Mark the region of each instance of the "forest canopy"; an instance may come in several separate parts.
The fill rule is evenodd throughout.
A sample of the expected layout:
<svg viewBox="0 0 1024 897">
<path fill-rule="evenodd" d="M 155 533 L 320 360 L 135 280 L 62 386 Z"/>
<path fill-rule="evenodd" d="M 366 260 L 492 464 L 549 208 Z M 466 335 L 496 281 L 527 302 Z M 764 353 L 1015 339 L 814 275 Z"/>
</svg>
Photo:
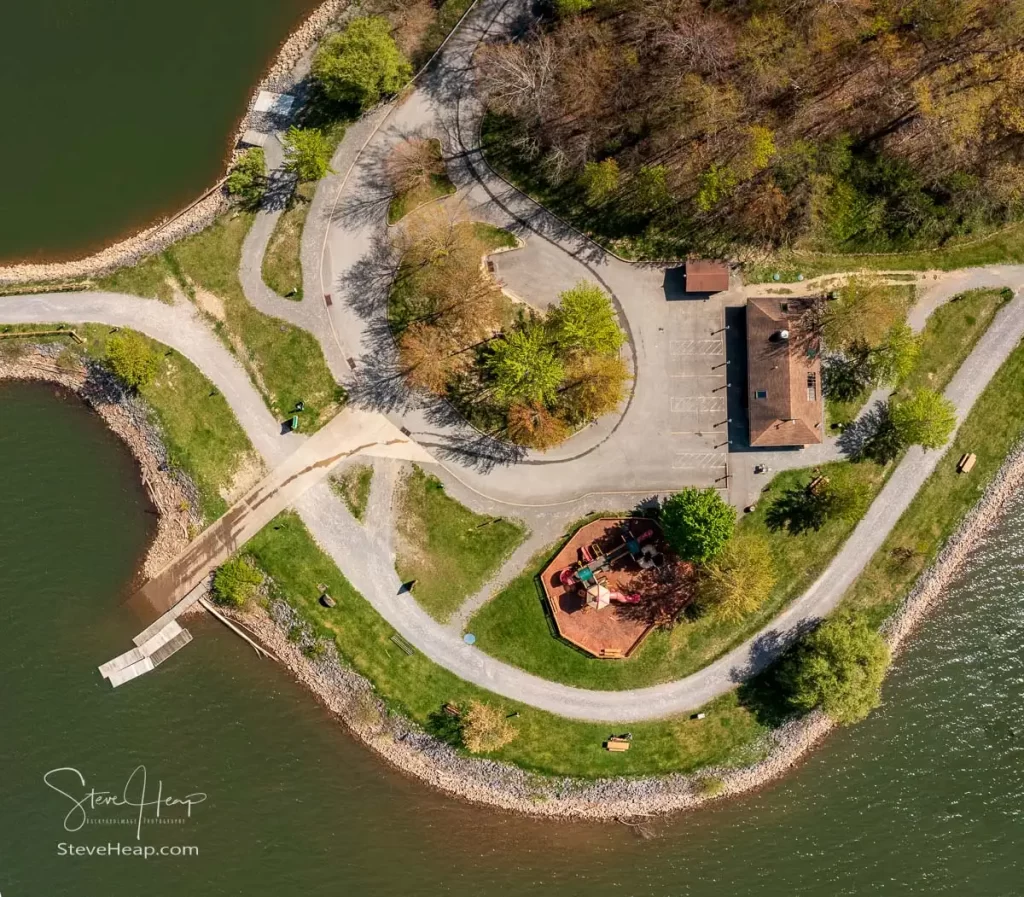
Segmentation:
<svg viewBox="0 0 1024 897">
<path fill-rule="evenodd" d="M 518 41 L 484 47 L 477 59 L 490 113 L 484 143 L 496 165 L 545 193 L 544 199 L 596 235 L 644 254 L 788 246 L 829 251 L 888 251 L 924 247 L 987 230 L 1018 218 L 1024 206 L 1024 4 L 1018 0 L 596 0 L 585 12 L 559 15 Z"/>
</svg>

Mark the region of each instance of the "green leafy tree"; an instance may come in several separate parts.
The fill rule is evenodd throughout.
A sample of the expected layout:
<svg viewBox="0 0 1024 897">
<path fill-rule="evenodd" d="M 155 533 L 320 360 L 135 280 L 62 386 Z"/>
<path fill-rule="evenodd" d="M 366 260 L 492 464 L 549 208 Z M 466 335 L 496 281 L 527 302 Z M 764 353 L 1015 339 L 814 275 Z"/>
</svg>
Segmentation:
<svg viewBox="0 0 1024 897">
<path fill-rule="evenodd" d="M 549 323 L 555 344 L 564 353 L 616 355 L 624 342 L 624 335 L 617 321 L 610 297 L 594 283 L 583 281 L 560 295 L 559 302 L 550 312 Z"/>
<path fill-rule="evenodd" d="M 159 357 L 145 337 L 133 331 L 120 331 L 108 341 L 106 352 L 106 360 L 112 370 L 125 385 L 132 389 L 138 390 L 152 382 L 159 369 Z"/>
<path fill-rule="evenodd" d="M 701 607 L 728 622 L 739 622 L 759 609 L 770 594 L 776 580 L 773 559 L 766 540 L 756 536 L 744 536 L 730 540 L 719 557 L 709 565 L 698 587 L 698 602 Z"/>
<path fill-rule="evenodd" d="M 708 212 L 724 199 L 728 197 L 736 186 L 738 179 L 735 172 L 728 166 L 714 163 L 699 178 L 698 190 L 695 200 L 695 204 L 700 211 Z"/>
<path fill-rule="evenodd" d="M 252 147 L 242 152 L 227 178 L 226 187 L 230 195 L 236 197 L 245 208 L 255 208 L 260 204 L 267 188 L 266 165 L 264 151 L 259 147 Z"/>
<path fill-rule="evenodd" d="M 787 692 L 790 703 L 797 709 L 805 711 L 821 709 L 838 723 L 849 724 L 865 718 L 880 702 L 880 688 L 890 661 L 890 652 L 884 640 L 862 615 L 836 618 L 828 621 L 800 641 L 780 668 L 780 679 Z"/>
<path fill-rule="evenodd" d="M 257 586 L 262 583 L 263 577 L 260 571 L 245 557 L 236 557 L 227 561 L 215 571 L 212 586 L 212 593 L 216 603 L 237 607 L 243 606 L 253 595 Z"/>
<path fill-rule="evenodd" d="M 331 144 L 324 132 L 316 128 L 303 129 L 293 126 L 288 131 L 284 139 L 285 157 L 285 169 L 294 173 L 302 181 L 318 181 L 330 171 Z"/>
<path fill-rule="evenodd" d="M 956 425 L 955 407 L 949 400 L 933 390 L 921 388 L 907 398 L 889 400 L 889 419 L 896 434 L 902 443 L 906 445 L 918 444 L 927 449 L 938 449 L 947 442 Z"/>
<path fill-rule="evenodd" d="M 671 199 L 667 184 L 667 169 L 662 165 L 643 165 L 635 174 L 629 184 L 629 192 L 628 203 L 635 214 L 651 214 L 665 206 Z"/>
<path fill-rule="evenodd" d="M 585 191 L 587 204 L 593 207 L 599 206 L 605 203 L 615 195 L 619 187 L 620 175 L 619 166 L 615 159 L 611 158 L 598 162 L 586 162 L 579 182 Z"/>
<path fill-rule="evenodd" d="M 872 351 L 870 357 L 870 365 L 873 376 L 876 382 L 896 387 L 908 376 L 916 363 L 921 351 L 920 339 L 906 323 L 901 322 L 892 326 L 881 345 Z"/>
<path fill-rule="evenodd" d="M 382 97 L 396 93 L 407 83 L 412 73 L 411 66 L 402 54 L 391 35 L 389 22 L 380 16 L 353 19 L 343 33 L 332 36 L 323 41 L 314 59 L 311 73 L 328 97 L 340 102 L 352 103 L 365 110 L 378 103 Z"/>
<path fill-rule="evenodd" d="M 715 488 L 702 489 L 691 487 L 676 493 L 666 500 L 662 508 L 661 523 L 666 538 L 671 546 L 682 559 L 697 563 L 708 563 L 719 555 L 733 534 L 736 518 L 735 509 L 726 503 Z"/>
<path fill-rule="evenodd" d="M 564 411 L 564 415 L 571 423 L 582 424 L 614 411 L 626 397 L 630 375 L 624 360 L 617 356 L 585 355 L 572 358 L 566 372 L 567 383 L 559 397 L 559 405 Z"/>
<path fill-rule="evenodd" d="M 510 403 L 516 402 L 531 405 L 547 405 L 552 404 L 566 373 L 553 348 L 548 342 L 544 328 L 540 326 L 530 326 L 493 341 L 490 347 L 491 353 L 485 364 L 494 379 L 494 391 L 499 400 Z"/>
</svg>

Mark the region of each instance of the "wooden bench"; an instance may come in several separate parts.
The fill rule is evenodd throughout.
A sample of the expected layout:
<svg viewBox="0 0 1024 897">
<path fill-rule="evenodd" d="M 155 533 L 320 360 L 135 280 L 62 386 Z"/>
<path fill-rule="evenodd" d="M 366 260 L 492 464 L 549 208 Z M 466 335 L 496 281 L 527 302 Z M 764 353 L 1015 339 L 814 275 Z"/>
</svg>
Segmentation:
<svg viewBox="0 0 1024 897">
<path fill-rule="evenodd" d="M 960 473 L 969 473 L 976 464 L 977 458 L 974 453 L 967 453 L 962 456 L 959 461 L 957 467 L 957 471 Z"/>
<path fill-rule="evenodd" d="M 461 717 L 461 710 L 455 705 L 451 703 L 447 703 L 443 705 L 443 711 L 448 715 L 457 718 Z"/>
<path fill-rule="evenodd" d="M 606 649 L 608 648 L 600 650 L 600 657 L 607 659 L 623 659 L 625 655 L 621 649 Z"/>
<path fill-rule="evenodd" d="M 818 494 L 823 489 L 827 487 L 829 483 L 828 477 L 824 476 L 816 476 L 808 485 L 806 489 L 807 494 L 814 495 Z"/>
<path fill-rule="evenodd" d="M 415 650 L 411 644 L 401 636 L 397 634 L 392 635 L 390 639 L 394 644 L 406 654 L 411 656 Z"/>
<path fill-rule="evenodd" d="M 605 748 L 610 752 L 622 752 L 627 751 L 631 748 L 631 743 L 629 740 L 617 737 L 610 737 L 605 744 Z"/>
</svg>

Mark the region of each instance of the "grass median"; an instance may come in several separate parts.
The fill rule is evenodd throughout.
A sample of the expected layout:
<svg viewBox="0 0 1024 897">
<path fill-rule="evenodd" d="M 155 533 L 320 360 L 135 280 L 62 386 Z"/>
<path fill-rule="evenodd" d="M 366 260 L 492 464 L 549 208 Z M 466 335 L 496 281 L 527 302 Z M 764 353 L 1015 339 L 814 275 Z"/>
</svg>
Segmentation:
<svg viewBox="0 0 1024 897">
<path fill-rule="evenodd" d="M 399 488 L 397 526 L 399 538 L 396 565 L 399 576 L 406 582 L 414 580 L 413 596 L 436 620 L 446 622 L 466 599 L 481 589 L 526 536 L 525 528 L 519 522 L 476 514 L 449 496 L 440 480 L 414 466 Z"/>
<path fill-rule="evenodd" d="M 759 742 L 766 729 L 753 712 L 742 705 L 734 692 L 701 708 L 707 718 L 695 721 L 689 715 L 641 723 L 589 723 L 560 717 L 502 697 L 462 680 L 416 651 L 408 656 L 390 640 L 395 631 L 351 585 L 315 542 L 296 514 L 286 511 L 250 541 L 246 550 L 274 581 L 276 594 L 288 601 L 319 635 L 335 642 L 342 660 L 373 683 L 379 695 L 394 709 L 430 731 L 444 703 L 463 704 L 471 700 L 481 700 L 509 714 L 519 713 L 512 721 L 518 734 L 515 740 L 490 756 L 539 773 L 587 778 L 691 771 L 710 765 L 743 765 L 759 758 L 762 748 Z M 629 730 L 634 735 L 630 752 L 610 754 L 602 745 L 609 736 Z M 331 610 L 319 604 L 320 584 L 326 584 L 338 605 Z"/>
<path fill-rule="evenodd" d="M 263 258 L 262 267 L 262 276 L 265 284 L 278 295 L 296 301 L 303 300 L 303 275 L 301 263 L 301 238 L 315 190 L 317 184 L 307 182 L 298 185 L 289 200 L 287 207 L 278 218 Z"/>
</svg>

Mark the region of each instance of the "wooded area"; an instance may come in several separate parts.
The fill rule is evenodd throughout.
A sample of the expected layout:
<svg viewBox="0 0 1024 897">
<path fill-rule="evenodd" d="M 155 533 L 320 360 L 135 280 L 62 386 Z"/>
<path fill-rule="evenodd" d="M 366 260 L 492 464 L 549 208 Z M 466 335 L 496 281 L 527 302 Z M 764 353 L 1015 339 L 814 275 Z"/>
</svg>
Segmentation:
<svg viewBox="0 0 1024 897">
<path fill-rule="evenodd" d="M 1020 216 L 1024 205 L 1024 3 L 1014 0 L 596 0 L 579 14 L 565 12 L 515 42 L 485 47 L 477 60 L 491 115 L 485 125 L 485 148 L 494 163 L 585 229 L 630 255 L 650 256 L 788 246 L 831 251 L 889 251 L 932 246 L 999 226 Z"/>
</svg>

